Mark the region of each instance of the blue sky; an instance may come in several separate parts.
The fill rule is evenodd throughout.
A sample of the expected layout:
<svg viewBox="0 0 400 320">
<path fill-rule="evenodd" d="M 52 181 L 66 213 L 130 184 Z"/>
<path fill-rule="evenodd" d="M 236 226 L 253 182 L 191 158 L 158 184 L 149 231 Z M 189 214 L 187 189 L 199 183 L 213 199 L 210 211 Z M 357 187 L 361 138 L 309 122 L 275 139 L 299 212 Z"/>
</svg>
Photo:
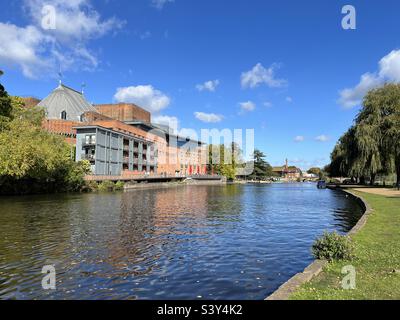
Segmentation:
<svg viewBox="0 0 400 320">
<path fill-rule="evenodd" d="M 89 101 L 96 103 L 123 101 L 137 102 L 153 112 L 155 120 L 177 118 L 180 128 L 255 129 L 255 146 L 268 154 L 268 161 L 275 165 L 283 164 L 285 159 L 303 168 L 329 163 L 329 154 L 340 135 L 351 125 L 366 91 L 387 81 L 400 81 L 400 38 L 398 34 L 400 5 L 399 1 L 332 1 L 310 0 L 306 1 L 192 0 L 170 0 L 100 1 L 78 0 L 66 1 L 22 0 L 3 3 L 0 15 L 0 68 L 6 72 L 1 80 L 11 94 L 44 98 L 57 84 L 57 74 L 61 65 L 64 83 L 78 89 L 82 83 L 86 84 L 85 93 Z M 357 13 L 357 30 L 345 30 L 341 27 L 342 7 L 346 4 L 354 5 Z M 42 29 L 43 7 L 51 3 L 56 9 L 56 30 Z"/>
</svg>

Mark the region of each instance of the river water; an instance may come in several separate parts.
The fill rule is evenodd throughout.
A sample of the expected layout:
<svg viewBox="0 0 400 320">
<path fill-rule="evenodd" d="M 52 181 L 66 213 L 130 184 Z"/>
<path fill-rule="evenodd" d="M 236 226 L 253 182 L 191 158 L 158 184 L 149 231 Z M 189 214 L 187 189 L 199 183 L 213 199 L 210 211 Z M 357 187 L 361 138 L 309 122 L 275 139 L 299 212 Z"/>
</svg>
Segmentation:
<svg viewBox="0 0 400 320">
<path fill-rule="evenodd" d="M 335 230 L 346 233 L 357 221 L 362 213 L 362 209 L 355 201 L 339 191 L 318 190 L 314 184 L 274 184 L 269 185 L 185 186 L 116 193 L 34 196 L 0 198 L 0 299 L 249 299 L 263 299 L 296 273 L 302 271 L 312 260 L 310 248 L 315 238 L 325 230 Z M 42 268 L 46 265 L 54 265 L 56 272 L 56 290 L 42 290 Z"/>
</svg>

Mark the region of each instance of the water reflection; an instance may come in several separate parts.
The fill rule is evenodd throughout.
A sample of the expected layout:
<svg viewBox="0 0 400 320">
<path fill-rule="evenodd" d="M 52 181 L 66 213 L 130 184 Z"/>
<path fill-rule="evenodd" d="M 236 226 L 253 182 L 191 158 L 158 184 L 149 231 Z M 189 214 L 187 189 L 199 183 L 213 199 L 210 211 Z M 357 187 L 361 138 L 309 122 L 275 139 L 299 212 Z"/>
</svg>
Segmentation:
<svg viewBox="0 0 400 320">
<path fill-rule="evenodd" d="M 355 224 L 361 213 L 361 207 L 341 193 L 328 190 L 317 190 L 314 185 L 299 184 L 283 185 L 265 186 L 238 185 L 226 186 L 191 186 L 152 190 L 136 190 L 132 192 L 111 194 L 67 195 L 14 198 L 0 198 L 0 298 L 39 299 L 188 299 L 196 298 L 213 299 L 262 299 L 295 273 L 303 269 L 312 260 L 309 248 L 316 236 L 327 229 L 345 232 Z M 57 272 L 57 291 L 47 293 L 41 289 L 42 267 L 48 264 L 55 264 Z"/>
</svg>

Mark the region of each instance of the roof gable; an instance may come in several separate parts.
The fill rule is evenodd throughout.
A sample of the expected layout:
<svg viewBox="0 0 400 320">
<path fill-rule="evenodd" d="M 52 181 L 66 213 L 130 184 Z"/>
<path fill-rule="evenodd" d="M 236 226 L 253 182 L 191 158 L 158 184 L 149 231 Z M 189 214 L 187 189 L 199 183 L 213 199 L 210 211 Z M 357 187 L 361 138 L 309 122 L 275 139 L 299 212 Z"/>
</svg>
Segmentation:
<svg viewBox="0 0 400 320">
<path fill-rule="evenodd" d="M 41 101 L 38 105 L 45 108 L 48 119 L 60 119 L 61 112 L 65 111 L 67 115 L 67 120 L 75 121 L 79 121 L 82 114 L 89 111 L 97 111 L 85 98 L 83 94 L 67 86 L 60 84 L 51 94 Z"/>
</svg>

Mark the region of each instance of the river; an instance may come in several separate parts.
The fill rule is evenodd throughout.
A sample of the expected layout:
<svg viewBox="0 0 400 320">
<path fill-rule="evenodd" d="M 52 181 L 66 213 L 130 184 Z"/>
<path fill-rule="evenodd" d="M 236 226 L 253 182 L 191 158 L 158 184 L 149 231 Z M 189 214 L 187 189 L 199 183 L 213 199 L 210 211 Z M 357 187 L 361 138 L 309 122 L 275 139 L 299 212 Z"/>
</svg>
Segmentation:
<svg viewBox="0 0 400 320">
<path fill-rule="evenodd" d="M 185 186 L 112 193 L 7 197 L 0 197 L 0 299 L 227 299 L 263 299 L 296 273 L 301 271 L 313 260 L 310 250 L 313 241 L 325 230 L 336 230 L 342 233 L 347 232 L 358 220 L 362 213 L 362 209 L 357 202 L 340 191 L 318 190 L 314 184 L 275 184 L 269 185 Z M 46 265 L 54 265 L 56 272 L 56 290 L 42 290 L 42 268 Z"/>
</svg>

